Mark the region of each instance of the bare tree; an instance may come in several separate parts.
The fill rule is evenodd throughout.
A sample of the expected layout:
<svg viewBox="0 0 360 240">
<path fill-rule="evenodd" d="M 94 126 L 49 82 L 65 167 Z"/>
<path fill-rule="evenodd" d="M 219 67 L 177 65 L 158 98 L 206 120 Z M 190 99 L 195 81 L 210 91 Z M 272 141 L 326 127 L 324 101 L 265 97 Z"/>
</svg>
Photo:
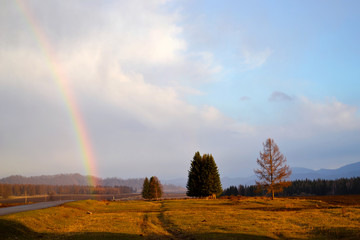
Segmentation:
<svg viewBox="0 0 360 240">
<path fill-rule="evenodd" d="M 274 140 L 269 138 L 263 144 L 263 152 L 260 152 L 260 158 L 257 159 L 257 163 L 260 165 L 260 169 L 253 170 L 259 179 L 260 180 L 255 183 L 264 187 L 267 189 L 267 193 L 271 193 L 272 199 L 274 199 L 274 194 L 277 192 L 282 192 L 284 187 L 290 186 L 291 182 L 284 180 L 291 175 L 291 171 L 288 165 L 286 165 L 286 157 L 280 152 L 278 147 Z"/>
</svg>

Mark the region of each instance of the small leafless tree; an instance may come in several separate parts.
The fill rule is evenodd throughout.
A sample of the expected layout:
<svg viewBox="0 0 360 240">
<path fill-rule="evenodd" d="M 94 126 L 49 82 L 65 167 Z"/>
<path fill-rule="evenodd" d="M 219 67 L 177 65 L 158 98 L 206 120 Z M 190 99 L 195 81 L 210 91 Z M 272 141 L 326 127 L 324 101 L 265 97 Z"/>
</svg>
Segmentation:
<svg viewBox="0 0 360 240">
<path fill-rule="evenodd" d="M 260 169 L 253 170 L 259 179 L 260 180 L 255 183 L 264 187 L 267 189 L 267 193 L 271 193 L 272 199 L 274 199 L 274 194 L 277 192 L 282 192 L 284 187 L 290 186 L 291 182 L 285 180 L 291 175 L 291 171 L 288 165 L 286 165 L 286 157 L 280 152 L 278 147 L 274 140 L 269 138 L 263 144 L 263 152 L 260 152 L 260 158 L 257 159 L 257 163 L 260 165 Z"/>
</svg>

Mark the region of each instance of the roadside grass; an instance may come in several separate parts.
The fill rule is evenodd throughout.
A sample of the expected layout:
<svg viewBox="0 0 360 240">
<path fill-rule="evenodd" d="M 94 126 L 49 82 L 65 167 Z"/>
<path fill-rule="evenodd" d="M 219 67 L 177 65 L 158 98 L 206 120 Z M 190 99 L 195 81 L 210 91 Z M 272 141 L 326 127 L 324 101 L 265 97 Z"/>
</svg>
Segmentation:
<svg viewBox="0 0 360 240">
<path fill-rule="evenodd" d="M 125 201 L 115 202 L 90 200 L 67 203 L 61 206 L 45 209 L 14 214 L 0 217 L 0 239 L 55 239 L 360 239 L 360 205 L 343 205 L 326 202 L 316 199 L 277 198 L 273 201 L 267 198 L 255 197 L 250 198 L 209 200 L 197 199 L 150 201 Z"/>
</svg>

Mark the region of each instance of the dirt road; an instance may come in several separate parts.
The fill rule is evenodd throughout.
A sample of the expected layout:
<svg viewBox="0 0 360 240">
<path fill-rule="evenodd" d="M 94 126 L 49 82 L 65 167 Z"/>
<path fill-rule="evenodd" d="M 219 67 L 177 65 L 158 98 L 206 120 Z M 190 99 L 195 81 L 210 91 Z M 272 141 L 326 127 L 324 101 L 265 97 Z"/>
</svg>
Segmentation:
<svg viewBox="0 0 360 240">
<path fill-rule="evenodd" d="M 33 204 L 16 206 L 12 207 L 0 208 L 0 216 L 5 215 L 21 212 L 27 211 L 34 210 L 42 209 L 57 206 L 73 200 L 61 200 L 63 201 L 59 201 L 45 202 L 37 203 Z"/>
</svg>

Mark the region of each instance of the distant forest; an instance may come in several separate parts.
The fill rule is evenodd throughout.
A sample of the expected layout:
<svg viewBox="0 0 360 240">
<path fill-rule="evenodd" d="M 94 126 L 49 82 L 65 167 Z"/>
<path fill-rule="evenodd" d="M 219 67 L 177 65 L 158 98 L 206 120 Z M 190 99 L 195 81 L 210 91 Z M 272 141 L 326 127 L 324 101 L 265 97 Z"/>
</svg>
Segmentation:
<svg viewBox="0 0 360 240">
<path fill-rule="evenodd" d="M 0 183 L 19 184 L 48 185 L 79 185 L 88 186 L 89 184 L 88 180 L 89 176 L 84 176 L 76 173 L 74 174 L 67 174 L 47 175 L 28 177 L 17 175 L 10 176 L 2 179 L 0 179 Z M 134 188 L 141 188 L 144 179 L 142 178 L 127 179 L 113 178 L 109 178 L 101 179 L 103 178 L 92 177 L 94 181 L 96 186 L 128 186 Z"/>
<path fill-rule="evenodd" d="M 290 187 L 284 188 L 284 191 L 277 195 L 282 196 L 290 196 L 313 195 L 339 195 L 356 194 L 360 194 L 360 177 L 356 177 L 354 178 L 343 178 L 335 180 L 325 180 L 321 179 L 313 180 L 297 180 L 293 181 Z M 264 190 L 255 185 L 246 186 L 242 185 L 237 186 L 231 186 L 223 191 L 223 196 L 239 195 L 244 196 L 256 196 L 265 195 Z"/>
<path fill-rule="evenodd" d="M 24 185 L 28 184 L 35 185 L 46 185 L 69 186 L 77 185 L 80 186 L 89 186 L 88 180 L 88 176 L 84 176 L 76 173 L 77 174 L 67 174 L 47 175 L 30 177 L 26 177 L 18 175 L 15 175 L 0 179 L 0 184 L 20 184 Z M 125 186 L 129 187 L 133 189 L 137 192 L 141 191 L 144 180 L 144 178 L 123 179 L 114 177 L 112 178 L 104 178 L 106 179 L 98 178 L 94 178 L 96 186 L 109 187 L 121 186 Z M 171 184 L 163 184 L 164 192 L 183 192 L 186 190 L 182 187 L 176 186 Z"/>
<path fill-rule="evenodd" d="M 0 184 L 0 195 L 5 199 L 11 196 L 24 196 L 47 195 L 51 196 L 63 194 L 112 194 L 114 195 L 128 193 L 132 193 L 136 192 L 136 189 L 126 186 L 112 186 L 114 187 L 106 186 L 92 186 L 70 185 L 45 185 L 23 184 Z"/>
</svg>

